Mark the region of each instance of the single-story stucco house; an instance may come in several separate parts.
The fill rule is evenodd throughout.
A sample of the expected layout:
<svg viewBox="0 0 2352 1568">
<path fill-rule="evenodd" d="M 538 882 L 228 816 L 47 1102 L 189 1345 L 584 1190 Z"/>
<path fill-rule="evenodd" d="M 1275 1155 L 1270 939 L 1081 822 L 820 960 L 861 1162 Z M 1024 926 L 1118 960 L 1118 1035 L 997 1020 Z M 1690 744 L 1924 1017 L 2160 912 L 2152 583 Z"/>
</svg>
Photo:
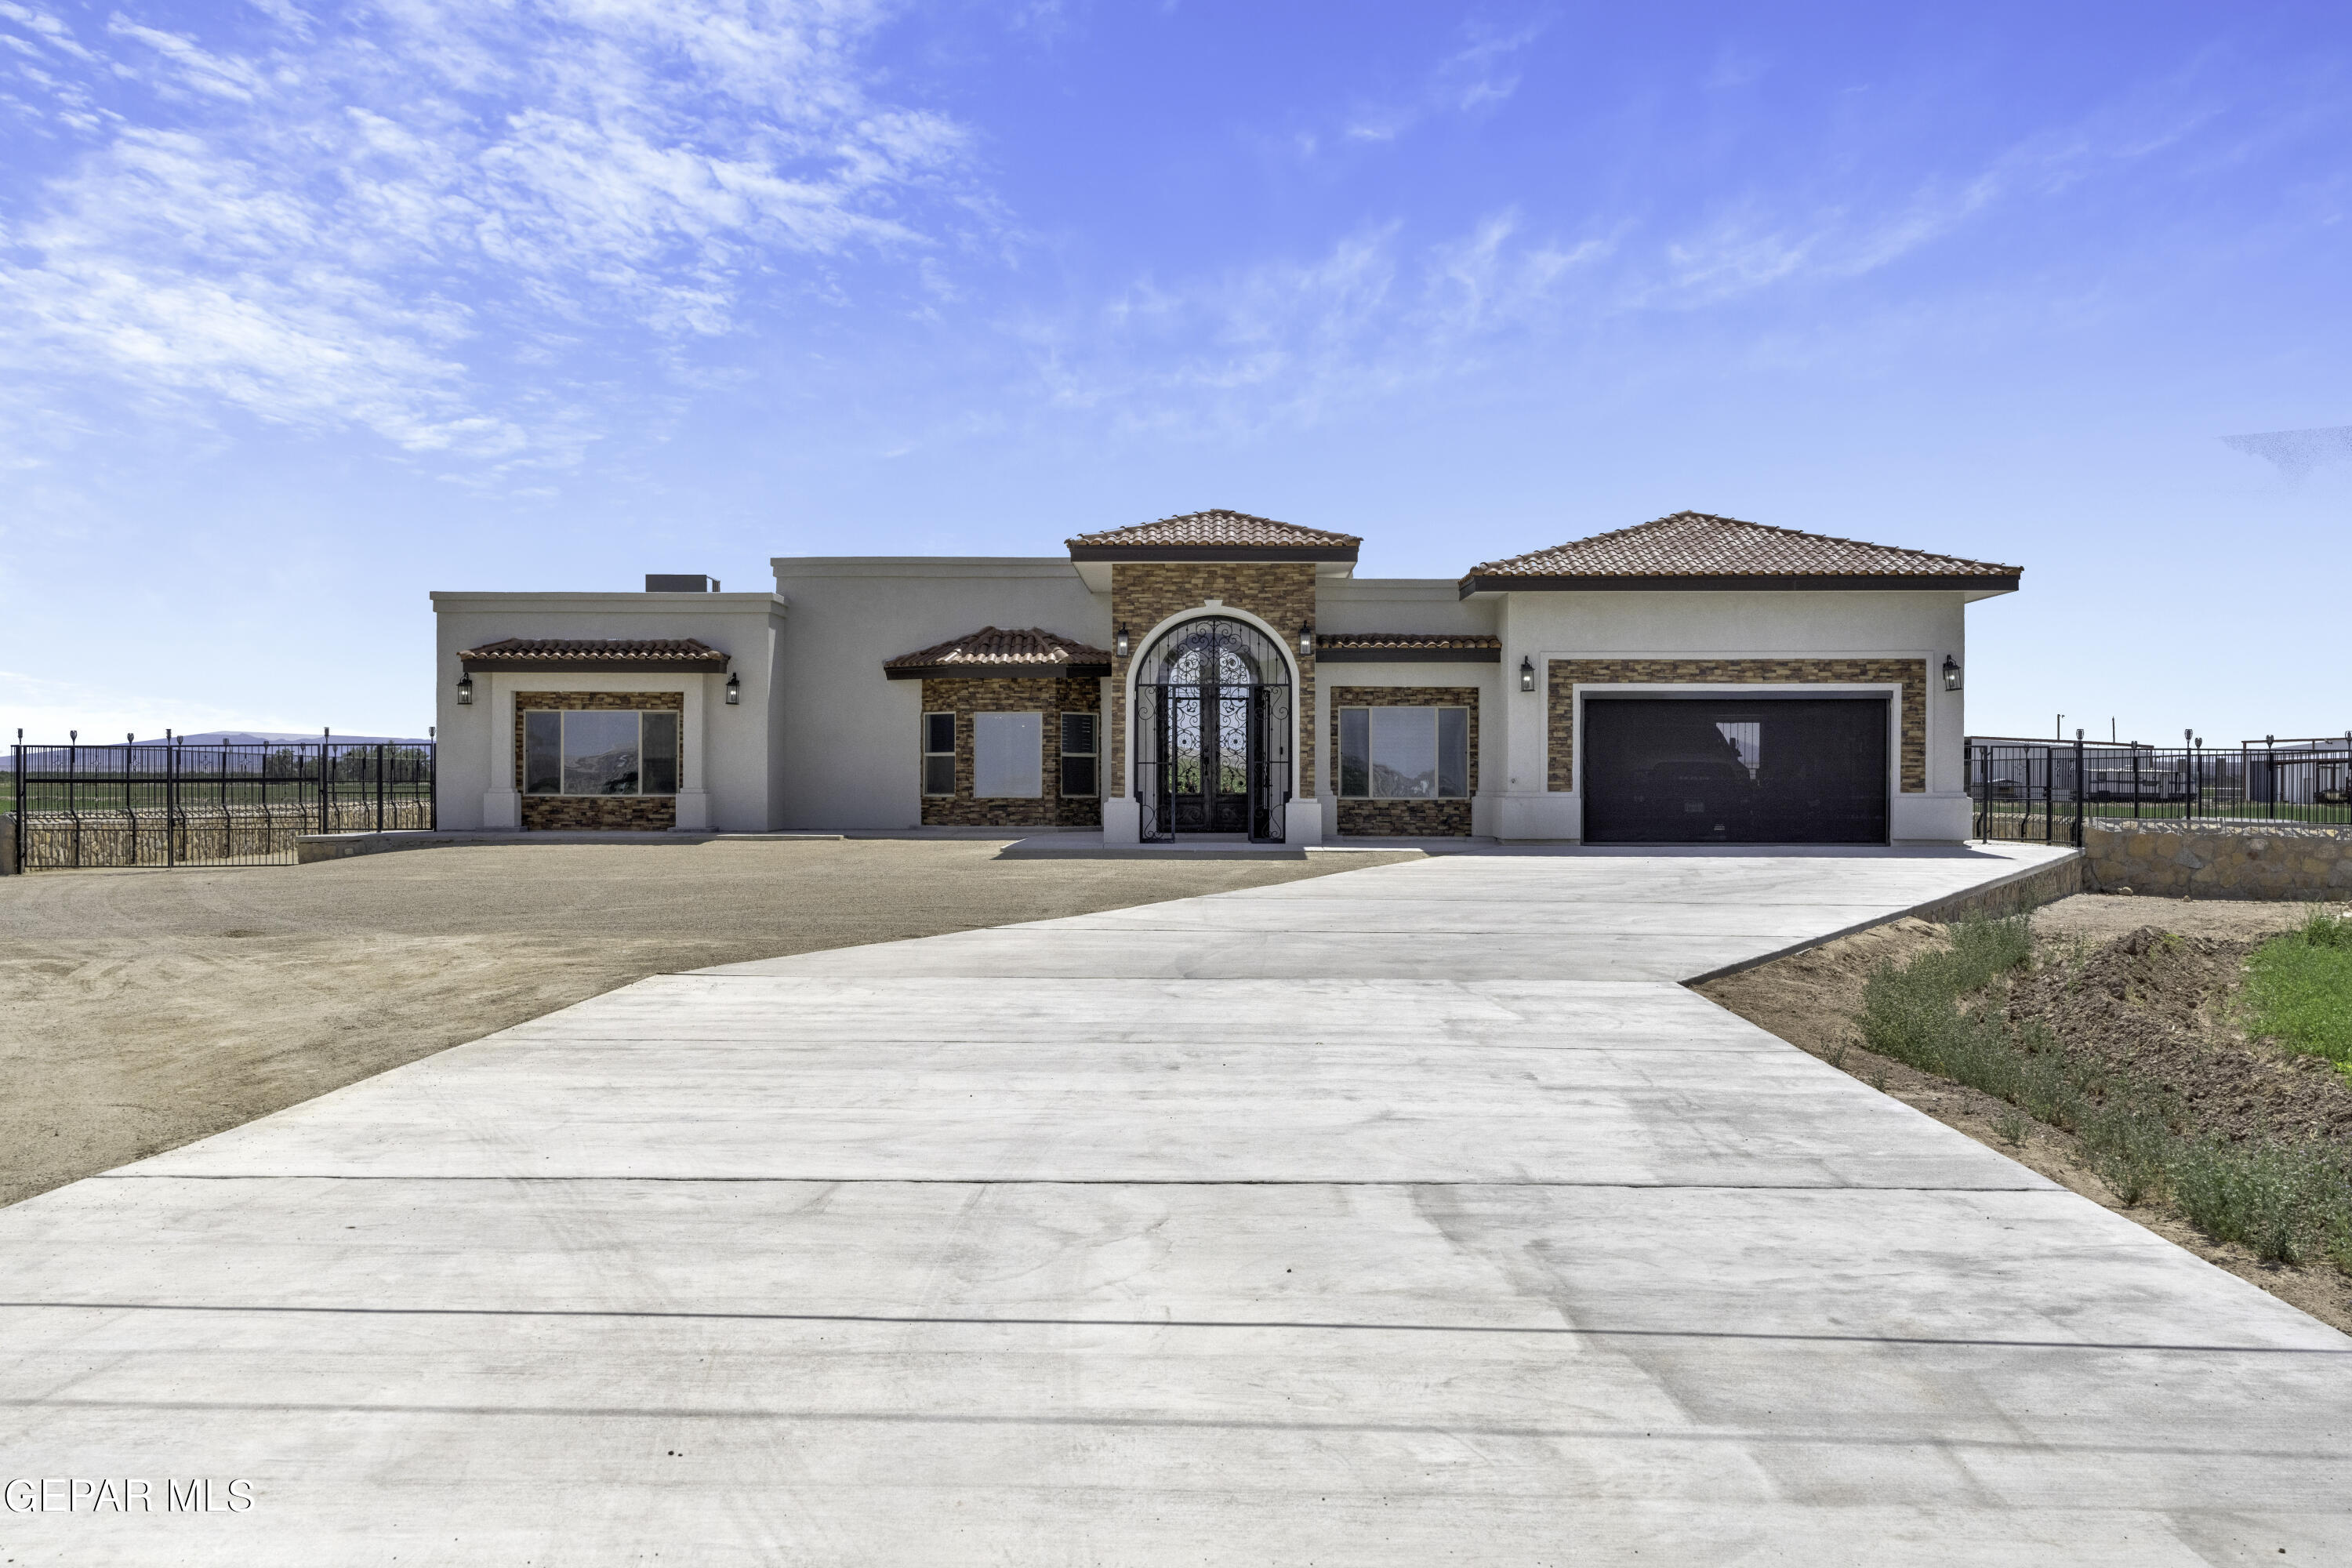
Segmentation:
<svg viewBox="0 0 2352 1568">
<path fill-rule="evenodd" d="M 1457 580 L 1358 579 L 1359 537 L 1215 510 L 1079 536 L 1052 558 L 778 558 L 773 592 L 725 593 L 707 578 L 649 577 L 646 593 L 437 593 L 439 822 L 444 828 L 829 830 L 971 827 L 1098 830 L 1113 845 L 1208 835 L 1298 844 L 1393 835 L 1627 843 L 1869 843 L 1961 840 L 1968 833 L 1962 683 L 1967 605 L 2018 588 L 2020 568 L 1687 512 L 1471 568 Z"/>
</svg>

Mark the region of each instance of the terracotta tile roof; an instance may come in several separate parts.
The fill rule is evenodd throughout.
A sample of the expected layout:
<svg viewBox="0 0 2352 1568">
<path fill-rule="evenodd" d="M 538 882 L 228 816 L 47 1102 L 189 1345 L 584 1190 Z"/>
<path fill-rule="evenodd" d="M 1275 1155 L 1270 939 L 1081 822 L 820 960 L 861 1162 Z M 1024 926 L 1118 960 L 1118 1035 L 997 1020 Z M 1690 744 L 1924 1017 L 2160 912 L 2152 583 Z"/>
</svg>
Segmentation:
<svg viewBox="0 0 2352 1568">
<path fill-rule="evenodd" d="M 1340 633 L 1316 636 L 1318 659 L 1334 662 L 1499 662 L 1501 648 L 1500 637 L 1479 634 Z"/>
<path fill-rule="evenodd" d="M 1690 586 L 2015 587 L 2022 568 L 1794 531 L 1685 510 L 1655 521 L 1475 567 L 1463 580 L 1465 594 L 1485 588 L 1603 586 Z"/>
<path fill-rule="evenodd" d="M 1362 541 L 1356 536 L 1294 525 L 1269 519 L 1220 509 L 1171 517 L 1134 526 L 1078 535 L 1066 541 L 1074 560 L 1216 559 L 1234 560 L 1270 559 L 1354 561 Z"/>
<path fill-rule="evenodd" d="M 1113 659 L 1109 652 L 1039 628 L 1004 629 L 989 626 L 934 647 L 886 660 L 885 674 L 891 679 L 918 679 L 925 676 L 977 678 L 1043 675 L 1075 677 L 1108 675 Z"/>
<path fill-rule="evenodd" d="M 507 670 L 524 671 L 599 670 L 607 671 L 715 671 L 726 669 L 730 656 L 696 639 L 561 639 L 512 637 L 459 652 L 460 664 L 469 672 Z"/>
</svg>

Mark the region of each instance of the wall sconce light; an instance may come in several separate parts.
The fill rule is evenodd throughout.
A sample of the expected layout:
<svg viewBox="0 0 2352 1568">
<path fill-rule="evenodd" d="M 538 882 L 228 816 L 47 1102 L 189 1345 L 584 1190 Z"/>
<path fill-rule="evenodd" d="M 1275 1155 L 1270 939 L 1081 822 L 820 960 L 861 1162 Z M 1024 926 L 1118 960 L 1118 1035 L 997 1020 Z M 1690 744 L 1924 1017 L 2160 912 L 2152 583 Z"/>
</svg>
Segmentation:
<svg viewBox="0 0 2352 1568">
<path fill-rule="evenodd" d="M 472 705 L 474 691 L 470 672 L 462 673 L 456 689 L 457 705 Z"/>
<path fill-rule="evenodd" d="M 1117 630 L 1115 641 L 1115 652 L 1117 657 L 1124 658 L 1129 656 L 1130 646 L 1129 628 L 1122 624 Z"/>
<path fill-rule="evenodd" d="M 1315 648 L 1313 629 L 1310 622 L 1302 621 L 1297 637 L 1297 648 L 1299 655 L 1303 658 L 1312 657 Z"/>
<path fill-rule="evenodd" d="M 1953 657 L 1948 654 L 1942 663 L 1943 687 L 1948 691 L 1958 691 L 1962 689 L 1962 668 Z"/>
<path fill-rule="evenodd" d="M 1536 689 L 1536 672 L 1530 657 L 1523 656 L 1519 670 L 1519 684 L 1522 692 L 1533 692 Z"/>
<path fill-rule="evenodd" d="M 729 706 L 740 705 L 740 674 L 730 672 L 724 689 L 724 702 Z"/>
</svg>

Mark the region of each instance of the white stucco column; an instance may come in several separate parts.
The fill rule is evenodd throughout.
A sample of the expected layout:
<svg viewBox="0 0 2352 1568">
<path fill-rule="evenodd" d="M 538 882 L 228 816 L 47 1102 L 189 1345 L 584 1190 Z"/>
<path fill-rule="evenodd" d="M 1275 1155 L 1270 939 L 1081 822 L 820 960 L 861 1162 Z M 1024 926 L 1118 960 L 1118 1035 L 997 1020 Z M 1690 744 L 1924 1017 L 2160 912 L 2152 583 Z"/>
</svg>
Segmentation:
<svg viewBox="0 0 2352 1568">
<path fill-rule="evenodd" d="M 493 671 L 476 686 L 483 691 L 475 700 L 488 703 L 490 723 L 489 786 L 483 795 L 482 824 L 486 829 L 512 831 L 520 829 L 520 793 L 515 773 L 514 692 L 518 689 L 513 674 Z"/>
<path fill-rule="evenodd" d="M 711 826 L 710 801 L 707 785 L 709 741 L 707 696 L 712 680 L 719 678 L 704 674 L 688 677 L 684 682 L 679 763 L 680 771 L 676 804 L 676 829 L 699 832 Z"/>
</svg>

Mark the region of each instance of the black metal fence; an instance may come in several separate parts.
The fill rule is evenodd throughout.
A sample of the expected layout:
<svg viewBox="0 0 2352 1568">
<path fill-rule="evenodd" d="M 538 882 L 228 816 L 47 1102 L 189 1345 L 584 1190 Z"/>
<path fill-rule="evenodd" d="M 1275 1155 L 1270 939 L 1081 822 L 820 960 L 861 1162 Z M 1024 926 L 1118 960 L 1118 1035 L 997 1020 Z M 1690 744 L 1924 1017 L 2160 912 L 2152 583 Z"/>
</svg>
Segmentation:
<svg viewBox="0 0 2352 1568">
<path fill-rule="evenodd" d="M 259 744 L 193 744 L 162 742 L 14 747 L 11 836 L 18 870 L 81 868 L 293 863 L 297 837 L 310 833 L 428 828 L 435 826 L 435 747 L 431 744 L 321 742 Z"/>
<path fill-rule="evenodd" d="M 1972 737 L 1967 741 L 1969 789 L 1973 805 L 1974 837 L 2081 845 L 2084 821 L 2100 819 L 2255 821 L 2313 825 L 2352 825 L 2352 735 L 2338 737 L 2246 742 L 2230 749 L 2200 745 L 2163 748 L 2130 743 Z"/>
</svg>

